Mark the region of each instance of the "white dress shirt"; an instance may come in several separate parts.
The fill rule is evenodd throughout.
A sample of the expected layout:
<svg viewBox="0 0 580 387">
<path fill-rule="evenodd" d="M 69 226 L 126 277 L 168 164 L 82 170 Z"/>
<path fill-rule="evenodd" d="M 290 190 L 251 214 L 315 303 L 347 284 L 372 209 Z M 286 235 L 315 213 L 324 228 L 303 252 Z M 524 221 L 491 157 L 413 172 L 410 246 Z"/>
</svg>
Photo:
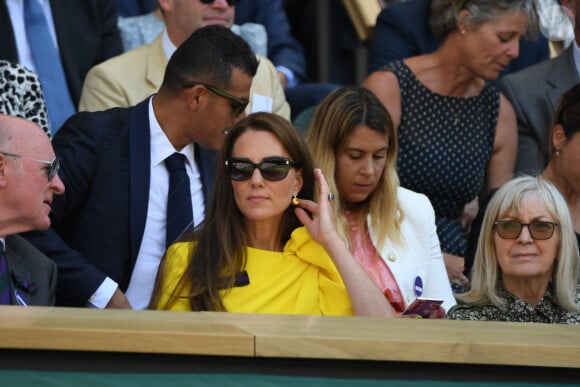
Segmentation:
<svg viewBox="0 0 580 387">
<path fill-rule="evenodd" d="M 149 102 L 149 122 L 151 138 L 151 156 L 149 198 L 145 228 L 142 240 L 126 295 L 133 309 L 143 309 L 147 308 L 153 289 L 159 263 L 165 251 L 167 195 L 169 186 L 169 173 L 164 164 L 164 160 L 176 151 L 163 131 L 155 117 L 151 98 Z M 190 180 L 191 196 L 195 227 L 205 218 L 205 207 L 201 177 L 195 160 L 193 143 L 179 151 L 187 158 L 186 171 Z M 108 277 L 95 293 L 90 302 L 96 307 L 104 308 L 117 288 L 117 284 Z"/>
</svg>

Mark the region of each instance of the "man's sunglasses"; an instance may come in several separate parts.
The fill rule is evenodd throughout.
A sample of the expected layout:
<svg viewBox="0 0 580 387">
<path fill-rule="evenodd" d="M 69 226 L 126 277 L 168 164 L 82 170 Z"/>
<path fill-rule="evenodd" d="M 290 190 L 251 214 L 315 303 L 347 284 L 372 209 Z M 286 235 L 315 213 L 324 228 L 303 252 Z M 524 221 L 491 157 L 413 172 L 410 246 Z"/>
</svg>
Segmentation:
<svg viewBox="0 0 580 387">
<path fill-rule="evenodd" d="M 248 159 L 244 158 L 229 158 L 225 163 L 228 175 L 232 181 L 244 181 L 251 178 L 255 169 L 259 170 L 263 178 L 269 181 L 279 181 L 284 179 L 288 175 L 290 168 L 295 166 L 295 164 L 285 157 L 268 157 L 263 159 L 261 163 L 254 163 Z"/>
<path fill-rule="evenodd" d="M 506 220 L 508 221 L 495 221 L 494 224 L 498 235 L 504 239 L 518 239 L 523 227 L 527 227 L 531 236 L 535 240 L 546 240 L 551 238 L 555 229 L 560 224 L 547 221 L 535 221 L 527 224 L 518 222 L 519 221 Z"/>
<path fill-rule="evenodd" d="M 193 87 L 197 85 L 201 85 L 215 94 L 224 98 L 228 99 L 231 103 L 232 108 L 236 116 L 240 115 L 246 108 L 250 100 L 235 96 L 219 88 L 209 84 L 198 82 L 193 82 L 191 83 L 187 83 L 181 84 L 182 88 L 188 88 Z"/>
<path fill-rule="evenodd" d="M 229 6 L 234 6 L 239 1 L 237 0 L 227 0 L 228 7 Z M 216 1 L 214 0 L 200 0 L 200 2 L 207 5 L 208 4 L 212 4 Z"/>
<path fill-rule="evenodd" d="M 6 152 L 0 152 L 0 153 L 7 156 L 30 160 L 42 163 L 49 166 L 45 169 L 47 173 L 48 181 L 51 181 L 58 172 L 60 165 L 59 160 L 56 158 L 51 161 L 41 160 Z"/>
</svg>

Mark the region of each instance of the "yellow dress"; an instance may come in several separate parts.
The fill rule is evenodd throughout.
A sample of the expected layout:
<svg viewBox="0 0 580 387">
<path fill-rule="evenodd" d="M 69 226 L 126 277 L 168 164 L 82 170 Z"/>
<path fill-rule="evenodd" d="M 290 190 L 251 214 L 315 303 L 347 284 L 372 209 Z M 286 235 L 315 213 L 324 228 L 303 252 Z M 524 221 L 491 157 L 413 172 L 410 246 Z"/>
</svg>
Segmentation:
<svg viewBox="0 0 580 387">
<path fill-rule="evenodd" d="M 284 247 L 283 252 L 277 252 L 247 247 L 246 271 L 249 278 L 249 284 L 222 291 L 222 301 L 228 312 L 324 315 L 353 315 L 352 307 L 348 293 L 337 269 L 323 247 L 314 241 L 304 226 L 293 231 L 290 239 Z M 195 242 L 183 242 L 171 245 L 167 252 L 165 268 L 157 309 L 164 309 L 189 263 Z M 189 288 L 179 294 L 180 298 L 168 309 L 179 311 L 187 311 L 191 310 L 187 296 Z"/>
</svg>

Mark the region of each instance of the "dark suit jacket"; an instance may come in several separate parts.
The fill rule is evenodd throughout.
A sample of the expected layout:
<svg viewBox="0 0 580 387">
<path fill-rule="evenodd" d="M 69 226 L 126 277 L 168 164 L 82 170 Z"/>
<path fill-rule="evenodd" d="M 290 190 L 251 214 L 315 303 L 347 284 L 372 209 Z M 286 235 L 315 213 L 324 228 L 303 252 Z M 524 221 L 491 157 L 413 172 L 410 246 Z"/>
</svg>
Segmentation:
<svg viewBox="0 0 580 387">
<path fill-rule="evenodd" d="M 17 299 L 17 295 L 27 306 L 50 306 L 55 304 L 55 288 L 57 280 L 57 268 L 54 262 L 39 251 L 32 245 L 20 236 L 16 235 L 6 236 L 6 254 L 10 276 L 11 298 L 11 304 L 16 305 L 23 305 Z"/>
<path fill-rule="evenodd" d="M 262 24 L 266 28 L 268 41 L 268 53 L 267 57 L 273 62 L 275 66 L 284 66 L 293 71 L 299 82 L 303 82 L 307 79 L 306 70 L 306 61 L 301 44 L 294 38 L 291 31 L 289 22 L 284 9 L 282 0 L 241 0 L 236 4 L 235 11 L 235 24 L 241 24 L 249 22 Z"/>
<path fill-rule="evenodd" d="M 433 52 L 439 47 L 440 41 L 433 33 L 429 23 L 431 0 L 409 0 L 388 6 L 381 11 L 377 18 L 371 45 L 369 68 L 370 72 L 378 70 L 391 61 Z M 524 39 L 520 40 L 520 55 L 510 63 L 500 76 L 517 71 L 541 61 L 549 59 L 549 48 L 547 39 L 540 34 L 537 39 L 533 41 Z"/>
<path fill-rule="evenodd" d="M 70 93 L 74 104 L 78 106 L 85 76 L 91 67 L 109 58 L 123 53 L 123 47 L 117 25 L 117 14 L 114 0 L 50 0 L 56 35 Z M 0 58 L 14 62 L 19 62 L 11 21 L 5 1 L 0 1 Z"/>
<path fill-rule="evenodd" d="M 36 231 L 24 234 L 32 243 L 57 263 L 59 275 L 56 293 L 56 305 L 83 306 L 107 276 L 117 282 L 122 292 L 127 289 L 142 239 L 147 215 L 150 180 L 150 135 L 147 99 L 134 107 L 113 109 L 97 112 L 81 112 L 71 117 L 56 134 L 53 140 L 55 152 L 61 163 L 60 176 L 66 187 L 65 194 L 55 197 L 51 214 L 52 228 L 43 232 Z M 196 147 L 196 154 L 206 202 L 212 185 L 216 154 Z"/>
<path fill-rule="evenodd" d="M 159 5 L 157 0 L 116 0 L 117 9 L 118 9 L 119 16 L 126 17 L 136 16 L 146 14 L 155 10 Z"/>
<path fill-rule="evenodd" d="M 515 171 L 536 174 L 542 171 L 548 163 L 550 144 L 550 135 L 553 117 L 557 103 L 564 92 L 580 81 L 576 68 L 573 55 L 573 44 L 556 58 L 536 65 L 517 73 L 501 78 L 499 85 L 500 89 L 514 107 L 517 116 L 518 130 L 518 151 L 516 162 Z"/>
</svg>

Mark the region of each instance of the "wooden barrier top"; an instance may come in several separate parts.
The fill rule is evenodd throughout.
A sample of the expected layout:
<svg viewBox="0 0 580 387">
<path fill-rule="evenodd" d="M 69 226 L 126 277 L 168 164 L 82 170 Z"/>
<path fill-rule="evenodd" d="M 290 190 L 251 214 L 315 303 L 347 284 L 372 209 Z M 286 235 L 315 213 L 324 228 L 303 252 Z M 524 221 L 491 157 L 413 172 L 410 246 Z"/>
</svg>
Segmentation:
<svg viewBox="0 0 580 387">
<path fill-rule="evenodd" d="M 335 317 L 241 314 L 210 312 L 172 312 L 32 307 L 0 306 L 0 349 L 97 351 L 187 355 L 211 355 L 240 357 L 373 360 L 407 362 L 459 363 L 492 365 L 580 368 L 580 327 L 549 324 L 453 321 L 442 320 L 386 319 L 355 317 Z"/>
<path fill-rule="evenodd" d="M 206 316 L 199 313 L 117 310 L 107 310 L 76 308 L 0 306 L 0 348 L 9 349 L 101 351 L 120 352 L 238 356 L 254 356 L 254 336 L 228 323 L 221 323 L 210 316 Z"/>
<path fill-rule="evenodd" d="M 347 318 L 314 316 L 244 315 L 220 314 L 217 318 L 220 322 L 232 324 L 256 336 L 256 356 L 269 357 L 283 357 L 372 360 L 412 362 L 459 363 L 494 365 L 558 367 L 580 368 L 580 327 L 555 324 L 434 320 L 422 320 L 403 318 L 385 319 L 354 317 Z"/>
</svg>

